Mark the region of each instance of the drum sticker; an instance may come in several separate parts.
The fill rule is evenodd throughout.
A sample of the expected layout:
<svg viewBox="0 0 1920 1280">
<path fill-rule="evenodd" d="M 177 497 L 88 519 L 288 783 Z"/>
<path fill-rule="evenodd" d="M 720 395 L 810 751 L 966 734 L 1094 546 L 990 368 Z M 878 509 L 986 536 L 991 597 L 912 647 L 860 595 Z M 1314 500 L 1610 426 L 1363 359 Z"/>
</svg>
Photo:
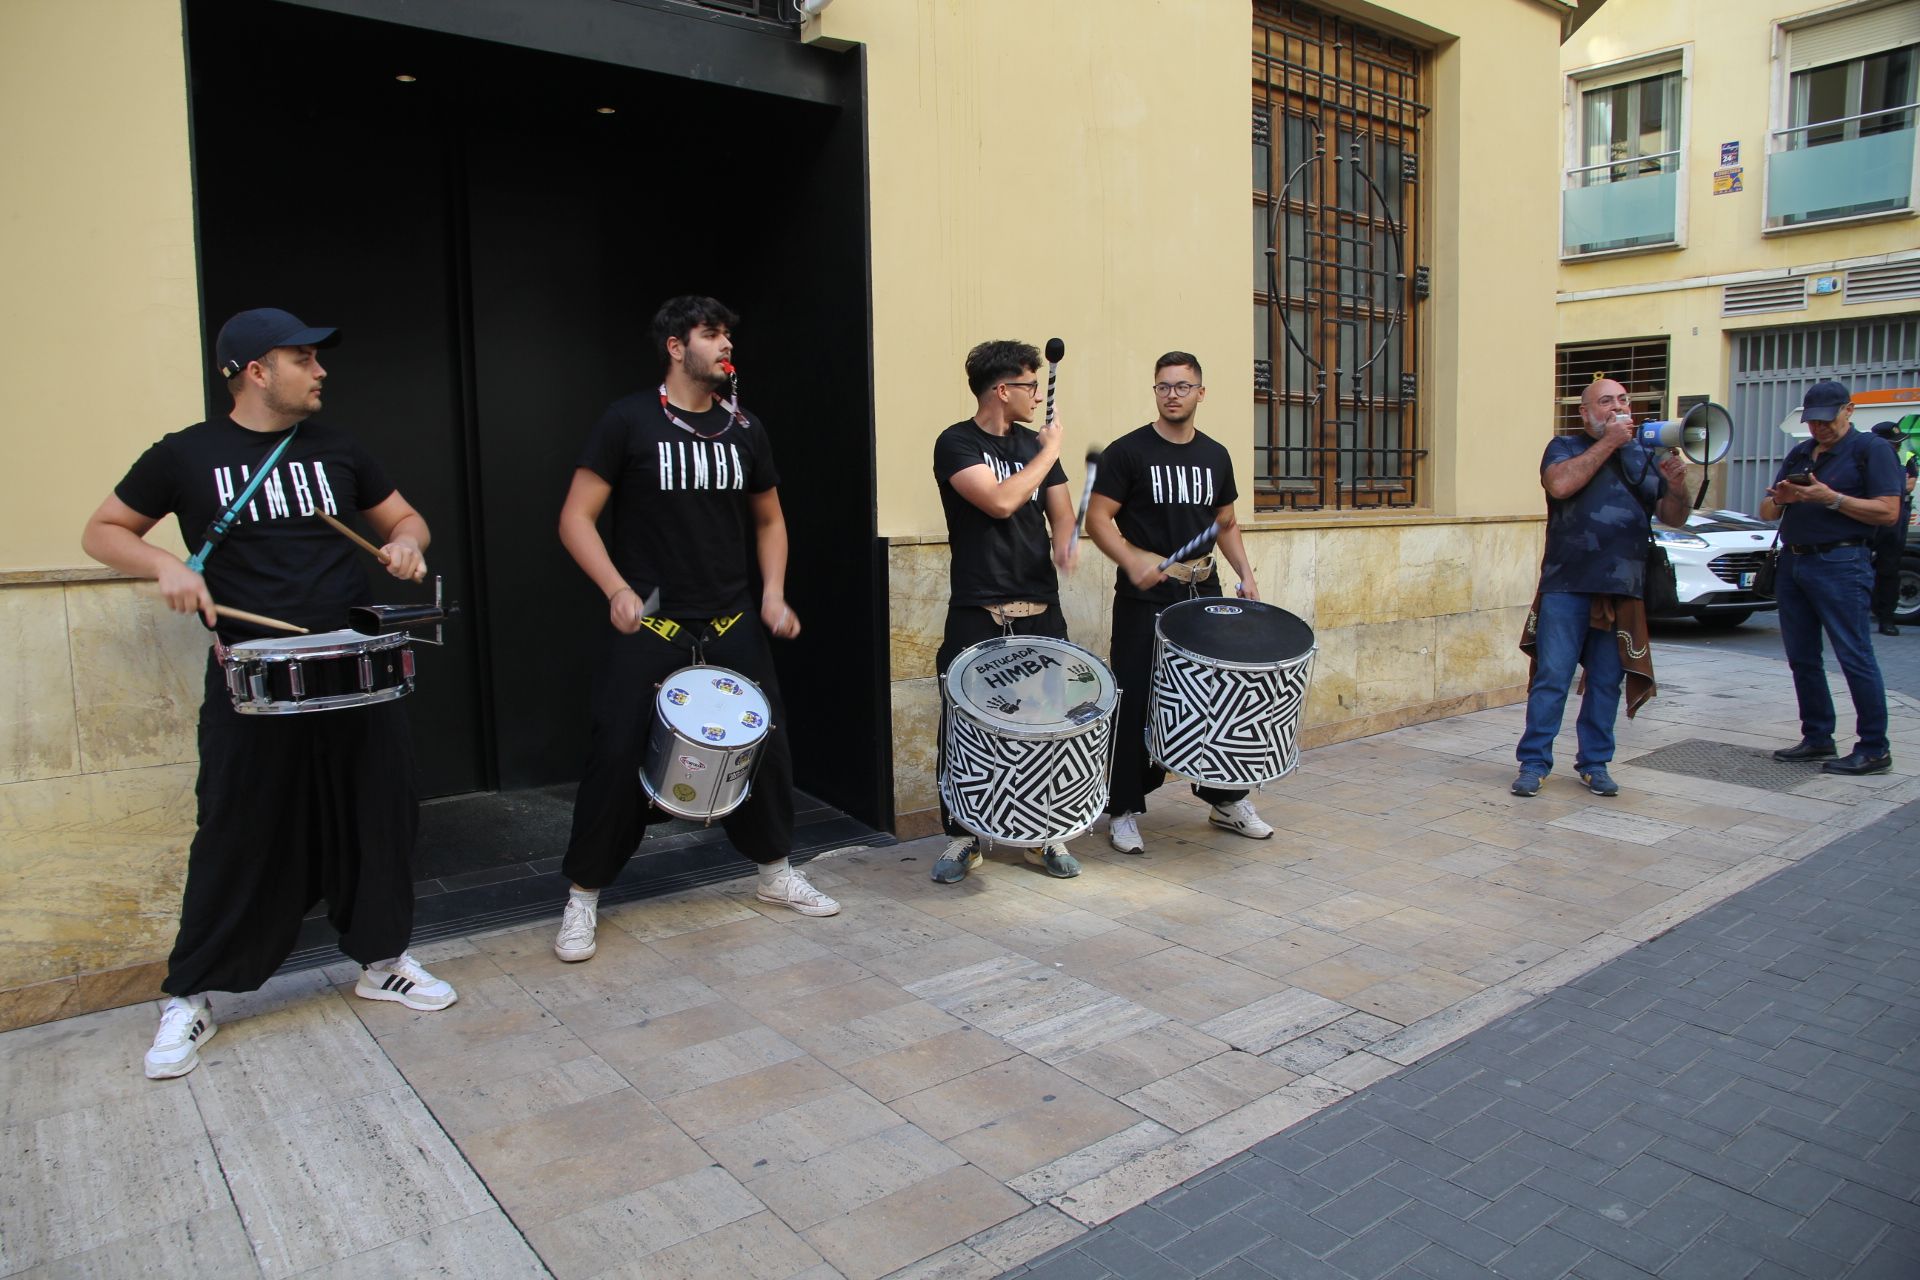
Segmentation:
<svg viewBox="0 0 1920 1280">
<path fill-rule="evenodd" d="M 708 767 L 705 761 L 693 756 L 682 754 L 676 758 L 679 764 L 690 773 L 697 773 Z"/>
<path fill-rule="evenodd" d="M 1203 606 L 1204 612 L 1217 615 L 1238 615 L 1244 612 L 1240 607 L 1232 605 L 1215 604 Z"/>
<path fill-rule="evenodd" d="M 1065 717 L 1071 724 L 1082 725 L 1103 715 L 1103 709 L 1098 703 L 1089 701 L 1072 708 L 1065 713 Z"/>
<path fill-rule="evenodd" d="M 712 682 L 712 686 L 719 691 L 736 696 L 742 695 L 743 691 L 739 683 L 727 677 L 716 677 Z"/>
<path fill-rule="evenodd" d="M 666 691 L 666 700 L 676 706 L 682 706 L 686 704 L 689 698 L 688 692 L 681 688 L 676 687 Z"/>
<path fill-rule="evenodd" d="M 741 723 L 745 728 L 754 729 L 761 727 L 765 720 L 759 713 L 750 710 L 743 713 L 741 717 Z"/>
<path fill-rule="evenodd" d="M 693 787 L 685 783 L 676 783 L 672 789 L 674 797 L 682 803 L 689 803 L 693 802 L 697 794 Z"/>
<path fill-rule="evenodd" d="M 738 757 L 724 779 L 724 784 L 731 784 L 750 773 L 755 753 L 749 751 Z"/>
<path fill-rule="evenodd" d="M 710 741 L 717 742 L 724 741 L 727 735 L 726 729 L 720 725 L 710 724 L 701 726 L 701 735 Z"/>
</svg>

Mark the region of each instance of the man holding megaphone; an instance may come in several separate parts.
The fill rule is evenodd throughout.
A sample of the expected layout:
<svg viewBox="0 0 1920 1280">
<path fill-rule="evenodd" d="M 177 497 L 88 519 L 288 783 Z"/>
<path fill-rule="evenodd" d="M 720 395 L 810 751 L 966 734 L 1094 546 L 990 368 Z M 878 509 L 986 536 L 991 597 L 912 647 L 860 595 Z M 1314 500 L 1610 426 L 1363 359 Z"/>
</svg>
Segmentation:
<svg viewBox="0 0 1920 1280">
<path fill-rule="evenodd" d="M 1869 634 L 1872 576 L 1870 538 L 1897 519 L 1904 478 L 1894 452 L 1874 436 L 1852 430 L 1853 403 L 1846 385 L 1829 380 L 1816 383 L 1805 394 L 1801 413 L 1811 437 L 1790 449 L 1760 507 L 1760 517 L 1780 520 L 1776 590 L 1783 647 L 1794 679 L 1801 723 L 1802 741 L 1773 753 L 1776 759 L 1795 761 L 1825 760 L 1823 771 L 1847 775 L 1885 774 L 1891 767 L 1885 688 Z M 1856 746 L 1849 755 L 1834 760 L 1836 717 L 1821 654 L 1823 630 L 1841 666 L 1856 712 Z"/>
<path fill-rule="evenodd" d="M 1576 776 L 1595 795 L 1613 796 L 1620 790 L 1608 772 L 1614 749 L 1614 724 L 1630 661 L 1638 679 L 1629 714 L 1653 691 L 1644 602 L 1650 513 L 1676 528 L 1684 526 L 1690 506 L 1683 485 L 1686 461 L 1670 448 L 1655 464 L 1653 452 L 1636 437 L 1625 387 L 1604 377 L 1589 384 L 1580 400 L 1581 434 L 1557 436 L 1548 444 L 1541 463 L 1541 480 L 1547 495 L 1548 521 L 1540 584 L 1520 645 L 1533 658 L 1525 728 L 1516 750 L 1519 772 L 1510 790 L 1517 796 L 1536 796 L 1553 763 L 1553 748 L 1577 665 L 1585 670 L 1586 686 L 1577 723 Z"/>
</svg>

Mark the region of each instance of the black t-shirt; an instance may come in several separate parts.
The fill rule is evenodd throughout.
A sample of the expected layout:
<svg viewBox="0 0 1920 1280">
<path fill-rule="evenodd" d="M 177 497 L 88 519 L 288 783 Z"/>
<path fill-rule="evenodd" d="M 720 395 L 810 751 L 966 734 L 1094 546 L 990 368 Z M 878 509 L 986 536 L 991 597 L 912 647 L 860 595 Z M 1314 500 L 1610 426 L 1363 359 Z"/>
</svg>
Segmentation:
<svg viewBox="0 0 1920 1280">
<path fill-rule="evenodd" d="M 1180 549 L 1214 522 L 1219 508 L 1238 499 L 1231 457 L 1223 445 L 1196 429 L 1193 439 L 1183 444 L 1168 442 L 1150 423 L 1122 437 L 1107 448 L 1098 464 L 1094 491 L 1119 503 L 1116 524 L 1129 544 L 1164 557 Z M 1122 596 L 1167 603 L 1187 598 L 1187 585 L 1169 580 L 1143 591 L 1133 586 L 1124 568 L 1116 572 L 1116 593 Z"/>
<path fill-rule="evenodd" d="M 226 539 L 208 556 L 203 573 L 213 600 L 319 631 L 343 628 L 348 608 L 367 602 L 369 594 L 365 553 L 317 517 L 318 510 L 341 518 L 384 502 L 396 489 L 377 462 L 343 431 L 311 419 L 298 427 L 296 436 L 238 516 Z M 201 549 L 206 529 L 237 496 L 287 432 L 253 432 L 224 417 L 169 434 L 146 450 L 115 488 L 115 495 L 132 510 L 155 520 L 174 513 L 190 553 Z M 229 642 L 269 633 L 223 618 L 218 631 Z"/>
<path fill-rule="evenodd" d="M 779 484 L 770 441 L 762 423 L 749 413 L 744 427 L 718 404 L 704 413 L 673 410 L 694 432 L 677 427 L 663 412 L 657 391 L 630 395 L 610 405 L 588 437 L 576 464 L 611 484 L 612 535 L 607 547 L 614 564 L 642 596 L 653 586 L 660 588 L 660 614 L 677 619 L 718 617 L 753 608 L 752 585 L 757 573 L 756 546 L 748 495 L 767 492 Z"/>
<path fill-rule="evenodd" d="M 1020 470 L 1041 451 L 1035 431 L 1013 424 L 1005 436 L 992 435 L 970 418 L 945 429 L 934 443 L 933 466 L 947 523 L 951 555 L 950 600 L 952 605 L 973 606 L 1025 601 L 1058 604 L 1058 585 L 1044 513 L 1045 489 L 1067 482 L 1064 471 L 1056 459 L 1039 489 L 1009 517 L 995 518 L 961 495 L 951 484 L 952 477 L 974 466 L 987 465 L 998 482 Z"/>
</svg>

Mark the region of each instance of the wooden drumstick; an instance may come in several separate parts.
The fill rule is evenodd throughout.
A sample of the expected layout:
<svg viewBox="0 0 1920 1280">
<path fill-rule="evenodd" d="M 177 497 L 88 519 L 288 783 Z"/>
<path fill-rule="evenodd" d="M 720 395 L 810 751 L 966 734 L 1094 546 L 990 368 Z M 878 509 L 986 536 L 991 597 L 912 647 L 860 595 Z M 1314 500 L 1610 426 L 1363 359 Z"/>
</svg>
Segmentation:
<svg viewBox="0 0 1920 1280">
<path fill-rule="evenodd" d="M 274 618 L 229 606 L 214 603 L 212 607 L 216 615 L 268 628 L 295 634 L 311 634 L 309 629 Z M 151 594 L 159 594 L 158 584 L 149 584 L 144 588 Z"/>
<path fill-rule="evenodd" d="M 361 536 L 350 527 L 325 511 L 316 511 L 319 517 L 337 531 L 374 556 L 383 566 L 391 563 L 390 557 L 383 551 Z M 415 574 L 413 580 L 418 582 L 424 578 L 425 571 L 424 567 Z"/>
</svg>

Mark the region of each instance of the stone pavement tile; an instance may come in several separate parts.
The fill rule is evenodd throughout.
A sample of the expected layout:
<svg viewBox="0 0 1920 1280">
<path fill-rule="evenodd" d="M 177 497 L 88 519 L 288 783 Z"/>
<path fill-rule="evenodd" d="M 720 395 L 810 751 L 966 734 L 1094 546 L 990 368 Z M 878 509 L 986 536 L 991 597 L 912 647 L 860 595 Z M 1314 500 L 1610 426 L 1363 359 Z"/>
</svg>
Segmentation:
<svg viewBox="0 0 1920 1280">
<path fill-rule="evenodd" d="M 601 1275 L 609 1280 L 703 1280 L 722 1277 L 732 1280 L 829 1280 L 839 1274 L 824 1264 L 814 1249 L 770 1213 L 761 1212 L 723 1225 L 703 1234 L 639 1257 L 623 1257 Z"/>
<path fill-rule="evenodd" d="M 752 921 L 757 914 L 741 903 L 711 888 L 702 888 L 676 894 L 608 907 L 599 917 L 643 943 L 712 929 L 717 926 Z"/>
<path fill-rule="evenodd" d="M 1343 997 L 1346 1003 L 1359 1010 L 1402 1024 L 1411 1024 L 1440 1011 L 1484 990 L 1485 984 L 1437 969 L 1422 967 L 1378 982 Z"/>
<path fill-rule="evenodd" d="M 116 1280 L 121 1277 L 201 1275 L 254 1277 L 260 1273 L 238 1212 L 229 1202 L 178 1221 L 130 1234 L 120 1235 L 88 1249 L 5 1274 L 28 1280 Z M 15 1254 L 9 1249 L 0 1249 L 0 1265 L 12 1265 Z"/>
<path fill-rule="evenodd" d="M 598 958 L 557 971 L 542 970 L 520 974 L 515 979 L 539 1006 L 579 1035 L 619 1028 L 723 999 L 713 987 L 656 956 L 647 953 L 602 966 Z"/>
<path fill-rule="evenodd" d="M 1338 1021 L 1353 1012 L 1348 1006 L 1310 991 L 1289 987 L 1244 1006 L 1199 1023 L 1197 1029 L 1247 1053 L 1262 1054 L 1290 1041 Z"/>
<path fill-rule="evenodd" d="M 502 1039 L 552 1028 L 557 1020 L 511 977 L 495 972 L 491 977 L 457 984 L 460 998 L 455 1004 L 438 1011 L 413 1011 L 395 1002 L 379 1002 L 344 996 L 347 1005 L 380 1043 L 380 1049 L 403 1070 L 432 1060 L 466 1055 Z"/>
<path fill-rule="evenodd" d="M 550 1110 L 600 1096 L 628 1090 L 628 1081 L 607 1062 L 590 1054 L 508 1078 L 462 1087 L 415 1088 L 433 1110 L 437 1122 L 457 1139 L 536 1117 Z"/>
<path fill-rule="evenodd" d="M 966 1163 L 961 1156 L 913 1125 L 903 1123 L 863 1137 L 837 1149 L 761 1176 L 760 1168 L 749 1169 L 746 1185 L 794 1231 L 810 1228 Z"/>
<path fill-rule="evenodd" d="M 1246 1052 L 1224 1052 L 1122 1096 L 1117 1101 L 1177 1132 L 1185 1132 L 1293 1081 L 1296 1075 Z"/>
<path fill-rule="evenodd" d="M 223 1025 L 202 1056 L 202 1065 L 215 1070 L 197 1070 L 186 1079 L 209 1131 L 217 1133 L 245 1127 L 312 1107 L 400 1086 L 402 1077 L 340 996 L 327 992 Z"/>
<path fill-rule="evenodd" d="M 573 1280 L 602 1274 L 612 1261 L 640 1259 L 764 1212 L 761 1203 L 724 1170 L 710 1166 L 532 1227 L 525 1235 L 557 1280 Z"/>
<path fill-rule="evenodd" d="M 1293 971 L 1285 976 L 1289 983 L 1333 1000 L 1351 1003 L 1348 998 L 1382 981 L 1421 968 L 1416 960 L 1374 947 L 1359 945 L 1326 959 Z"/>
<path fill-rule="evenodd" d="M 1006 948 L 979 938 L 964 934 L 957 937 L 911 947 L 866 961 L 864 969 L 909 989 L 916 983 L 954 971 L 1006 957 L 1011 954 Z"/>
<path fill-rule="evenodd" d="M 510 1126 L 462 1142 L 462 1148 L 487 1183 L 488 1189 L 521 1229 L 573 1213 L 585 1205 L 603 1201 L 695 1171 L 712 1163 L 705 1150 L 653 1111 L 631 1089 L 545 1114 L 539 1120 Z"/>
<path fill-rule="evenodd" d="M 246 1221 L 260 1267 L 266 1276 L 288 1275 L 368 1251 L 493 1208 L 493 1199 L 413 1092 L 399 1087 L 216 1136 L 214 1141 L 233 1201 Z"/>
<path fill-rule="evenodd" d="M 475 1280 L 539 1280 L 549 1273 L 503 1211 L 491 1209 L 303 1273 L 318 1280 L 426 1280 L 439 1276 L 458 1276 Z M 198 1274 L 217 1275 L 222 1271 L 199 1264 L 192 1269 Z M 184 1274 L 161 1269 L 158 1274 Z"/>
<path fill-rule="evenodd" d="M 959 1022 L 884 979 L 869 977 L 793 998 L 756 1010 L 757 1018 L 832 1067 L 957 1028 Z"/>
<path fill-rule="evenodd" d="M 485 1045 L 484 1051 L 441 1056 L 401 1064 L 407 1082 L 425 1097 L 436 1093 L 471 1089 L 593 1055 L 592 1048 L 564 1026 L 555 1023 L 518 1035 L 510 1035 Z"/>
<path fill-rule="evenodd" d="M 1363 922 L 1377 919 L 1407 909 L 1411 904 L 1401 899 L 1378 894 L 1350 891 L 1309 906 L 1287 911 L 1287 917 L 1297 923 L 1332 932 L 1341 932 Z"/>
<path fill-rule="evenodd" d="M 1243 1007 L 1272 993 L 1274 982 L 1240 966 L 1176 944 L 1146 956 L 1107 969 L 1089 977 L 1102 988 L 1168 1017 L 1194 1023 Z"/>
<path fill-rule="evenodd" d="M 1116 1098 L 1219 1054 L 1230 1046 L 1183 1023 L 1171 1020 L 1056 1061 L 1052 1065 L 1080 1081 Z"/>
<path fill-rule="evenodd" d="M 1044 1203 L 1070 1188 L 1076 1187 L 1145 1153 L 1167 1144 L 1177 1136 L 1173 1131 L 1153 1120 L 1142 1120 L 1128 1128 L 1009 1180 L 1010 1187 L 1036 1204 Z"/>
<path fill-rule="evenodd" d="M 657 1101 L 803 1056 L 805 1052 L 738 1006 L 716 1001 L 654 1018 L 645 1023 L 594 1032 L 583 1037 L 612 1066 L 645 1095 Z"/>
<path fill-rule="evenodd" d="M 695 1138 L 748 1123 L 765 1116 L 840 1091 L 848 1083 L 844 1077 L 810 1057 L 801 1056 L 663 1098 L 655 1106 L 686 1133 Z"/>
<path fill-rule="evenodd" d="M 1196 882 L 1227 874 L 1245 863 L 1247 858 L 1220 853 L 1196 844 L 1176 843 L 1157 836 L 1146 842 L 1145 852 L 1139 855 L 1128 855 L 1128 866 L 1142 874 L 1174 884 L 1189 886 Z"/>
<path fill-rule="evenodd" d="M 920 1039 L 891 1050 L 841 1064 L 839 1070 L 844 1077 L 884 1103 L 890 1102 L 1014 1056 L 1019 1051 L 1005 1042 L 969 1026 L 959 1026 L 953 1030 Z"/>
<path fill-rule="evenodd" d="M 1282 978 L 1302 968 L 1336 956 L 1360 944 L 1354 938 L 1301 925 L 1283 935 L 1229 953 L 1223 958 L 1235 964 L 1271 978 Z"/>
<path fill-rule="evenodd" d="M 804 999 L 840 986 L 859 982 L 871 976 L 865 968 L 844 956 L 833 954 L 809 959 L 781 968 L 740 977 L 719 979 L 709 985 L 718 995 L 750 1011 L 777 1009 L 795 1000 Z"/>
<path fill-rule="evenodd" d="M 804 1164 L 870 1136 L 900 1126 L 901 1115 L 849 1085 L 840 1090 L 764 1116 L 759 1119 L 703 1136 L 699 1144 L 726 1170 L 743 1181 L 768 1177 Z"/>
<path fill-rule="evenodd" d="M 710 984 L 765 974 L 810 960 L 827 958 L 834 954 L 807 936 L 804 930 L 789 927 L 786 921 L 756 915 L 752 918 L 649 941 L 650 948 L 678 972 Z"/>
<path fill-rule="evenodd" d="M 1237 905 L 1210 895 L 1195 895 L 1194 901 L 1130 913 L 1120 918 L 1120 923 L 1206 954 L 1219 956 L 1287 932 L 1296 927 L 1293 922 L 1270 912 Z"/>
<path fill-rule="evenodd" d="M 1007 1180 L 1102 1140 L 1139 1122 L 1139 1114 L 1033 1058 L 1024 1055 L 896 1101 L 892 1108 L 988 1172 Z"/>
<path fill-rule="evenodd" d="M 1147 931 L 1123 925 L 1080 941 L 1031 953 L 1031 958 L 1040 965 L 1061 969 L 1074 976 L 1090 980 L 1100 971 L 1135 960 L 1173 945 L 1168 939 Z"/>
<path fill-rule="evenodd" d="M 1028 1210 L 1030 1204 L 994 1178 L 971 1166 L 958 1167 L 801 1233 L 810 1245 L 850 1280 L 874 1280 Z"/>
<path fill-rule="evenodd" d="M 1003 1267 L 1009 1267 L 1086 1235 L 1089 1228 L 1049 1205 L 1041 1204 L 1025 1212 L 966 1238 L 966 1246 L 985 1260 Z"/>
<path fill-rule="evenodd" d="M 108 1097 L 99 1103 L 0 1128 L 0 1141 L 12 1156 L 0 1180 L 0 1275 L 139 1238 L 170 1224 L 190 1222 L 220 1248 L 225 1234 L 215 1219 L 232 1213 L 216 1157 L 184 1081 L 147 1082 L 138 1067 L 123 1061 L 146 1088 L 141 1093 Z M 31 1038 L 41 1045 L 67 1043 L 66 1038 L 45 1034 Z M 109 1249 L 101 1257 L 125 1256 L 125 1249 Z M 102 1020 L 124 1027 L 129 1019 Z"/>
</svg>

